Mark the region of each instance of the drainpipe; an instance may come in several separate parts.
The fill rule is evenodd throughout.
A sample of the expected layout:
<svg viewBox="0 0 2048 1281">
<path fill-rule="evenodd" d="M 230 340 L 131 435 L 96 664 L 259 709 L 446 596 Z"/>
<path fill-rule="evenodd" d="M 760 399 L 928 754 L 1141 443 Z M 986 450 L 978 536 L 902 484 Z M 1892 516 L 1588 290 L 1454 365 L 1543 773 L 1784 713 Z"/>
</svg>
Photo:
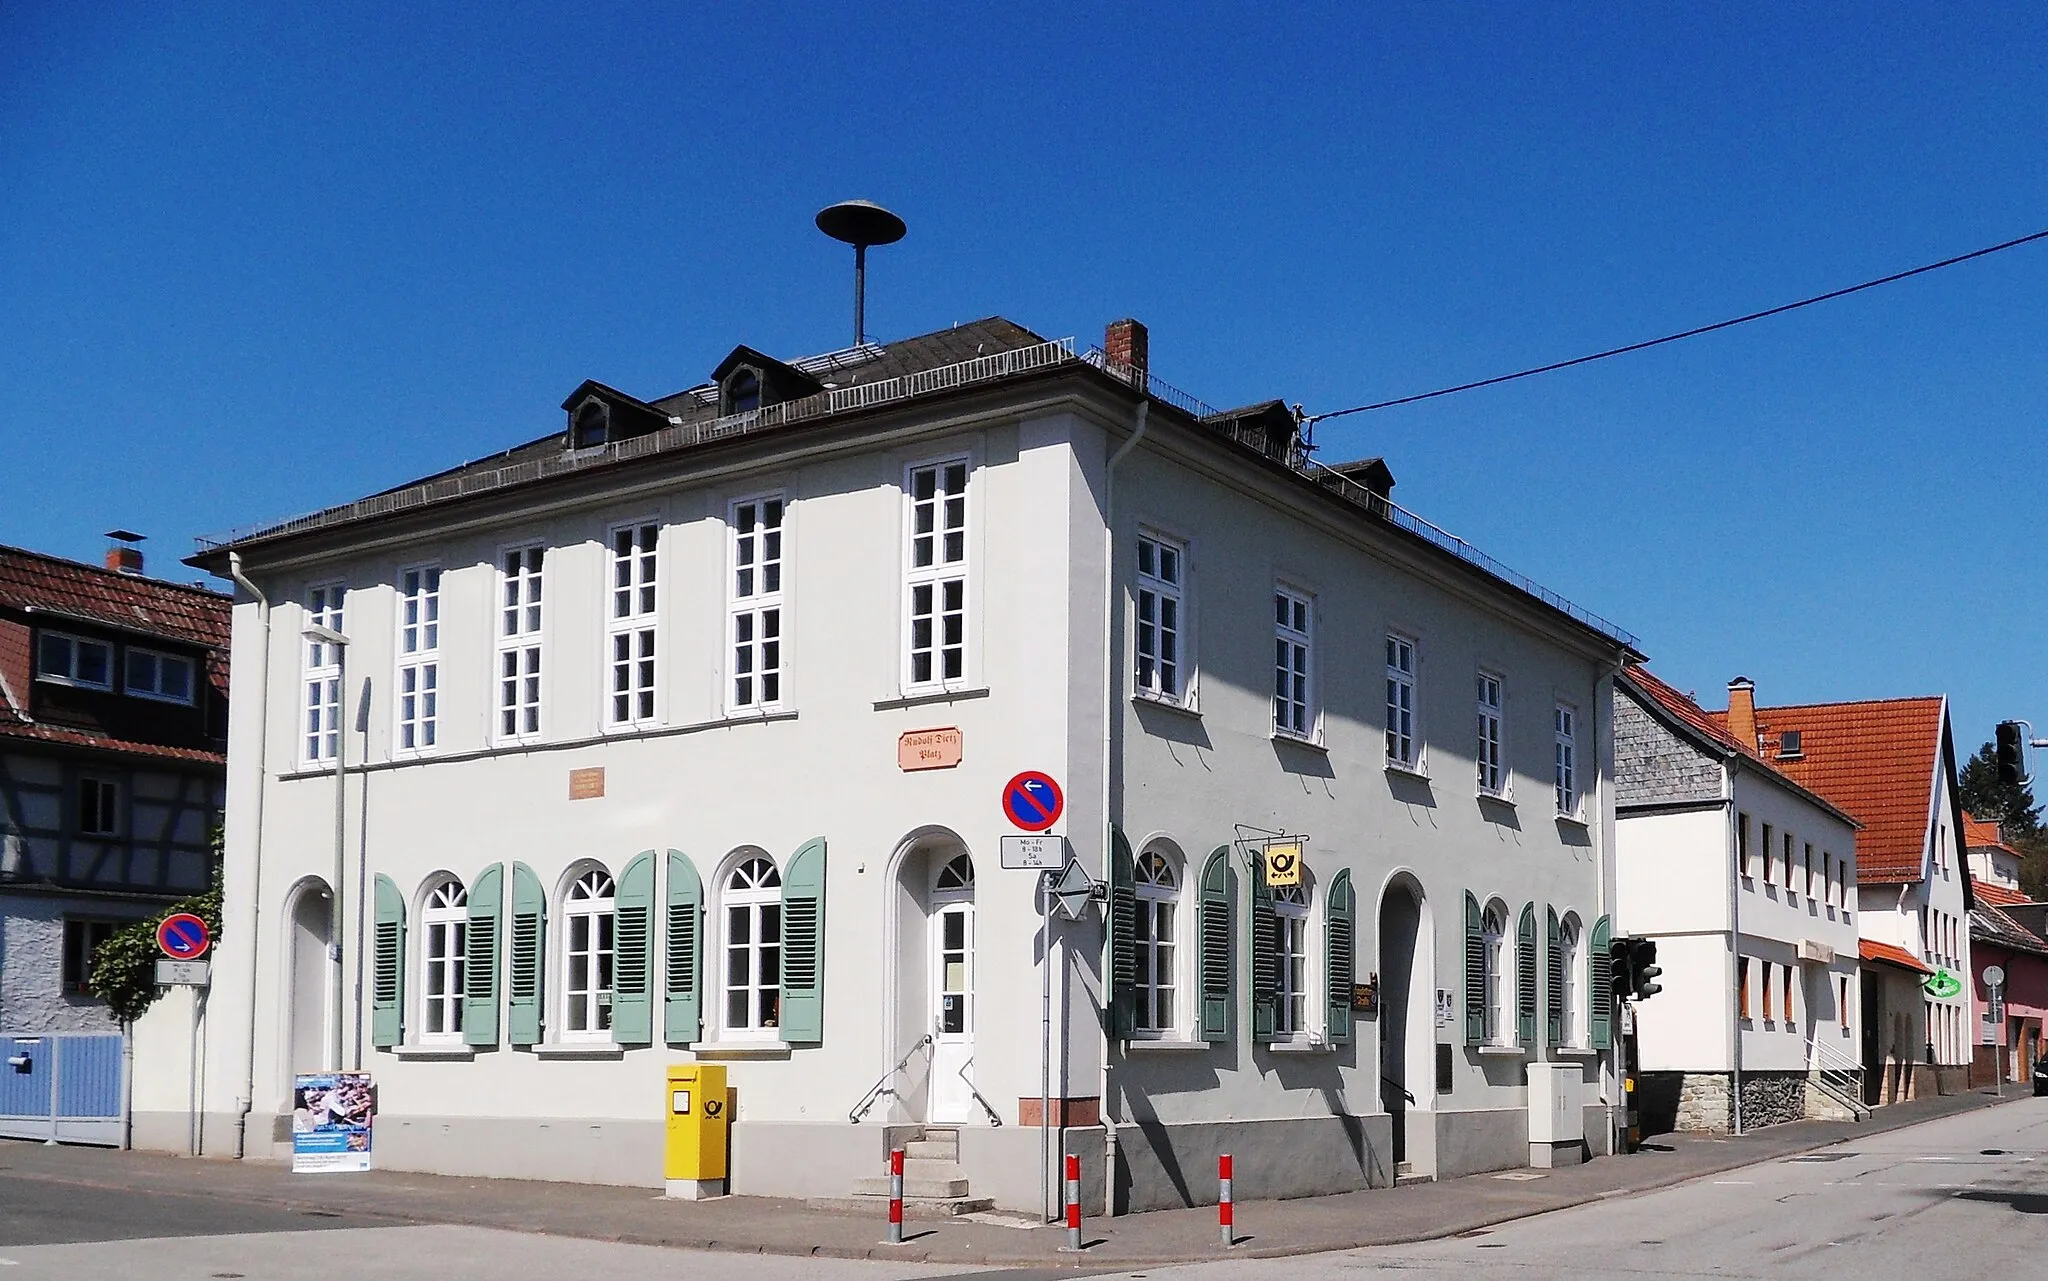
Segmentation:
<svg viewBox="0 0 2048 1281">
<path fill-rule="evenodd" d="M 1105 524 L 1104 652 L 1104 703 L 1101 782 L 1102 813 L 1105 824 L 1103 878 L 1106 884 L 1111 878 L 1112 824 L 1110 818 L 1111 791 L 1110 780 L 1116 718 L 1119 711 L 1118 672 L 1120 655 L 1115 643 L 1116 591 L 1114 524 L 1114 485 L 1116 469 L 1147 434 L 1150 399 L 1143 397 L 1142 390 L 1132 433 L 1110 457 L 1105 470 L 1104 495 Z M 1111 1046 L 1114 1035 L 1113 1017 L 1105 1020 L 1101 1067 L 1101 1117 L 1105 1131 L 1104 1217 L 1116 1215 L 1115 1181 L 1118 1157 L 1118 1138 L 1111 1092 Z M 1110 929 L 1106 910 L 1103 952 L 1103 986 L 1105 1015 L 1110 1013 L 1113 980 L 1109 952 Z"/>
<path fill-rule="evenodd" d="M 240 588 L 250 594 L 257 603 L 261 642 L 253 685 L 256 700 L 255 809 L 251 847 L 252 859 L 247 977 L 249 1006 L 245 1041 L 245 1082 L 237 1103 L 235 1159 L 245 1158 L 248 1119 L 252 1111 L 255 1069 L 254 1058 L 257 1029 L 258 940 L 261 898 L 263 813 L 267 784 L 267 677 L 271 644 L 270 602 L 261 589 L 244 574 L 239 552 L 228 552 L 229 575 Z"/>
<path fill-rule="evenodd" d="M 1728 879 L 1729 895 L 1730 931 L 1736 984 L 1741 983 L 1740 878 L 1743 871 L 1733 823 L 1739 821 L 1733 799 L 1733 778 L 1739 766 L 1738 758 L 1731 756 L 1724 767 L 1723 782 L 1723 813 L 1730 822 L 1726 843 L 1731 874 Z M 1740 1137 L 1744 1132 L 1742 1095 L 1743 1045 L 1739 1008 L 1730 1010 L 1731 1115 L 1733 1135 Z"/>
</svg>

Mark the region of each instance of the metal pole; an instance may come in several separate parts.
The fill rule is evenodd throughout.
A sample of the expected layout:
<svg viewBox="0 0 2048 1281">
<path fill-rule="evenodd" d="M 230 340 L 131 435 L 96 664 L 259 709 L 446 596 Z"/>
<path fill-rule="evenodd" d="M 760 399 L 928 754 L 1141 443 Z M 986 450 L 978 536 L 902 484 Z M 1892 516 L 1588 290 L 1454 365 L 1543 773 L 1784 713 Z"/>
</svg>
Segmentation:
<svg viewBox="0 0 2048 1281">
<path fill-rule="evenodd" d="M 1051 1090 L 1051 978 L 1053 959 L 1052 922 L 1053 918 L 1050 888 L 1052 873 L 1042 871 L 1039 881 L 1039 894 L 1042 919 L 1041 998 L 1041 1108 L 1040 1119 L 1041 1155 L 1040 1172 L 1042 1221 L 1049 1223 L 1053 1220 L 1052 1206 L 1054 1171 L 1051 1161 L 1051 1132 L 1049 1110 Z"/>
<path fill-rule="evenodd" d="M 864 343 L 864 286 L 866 245 L 856 243 L 855 248 L 856 260 L 854 302 L 854 345 L 858 347 Z"/>
<path fill-rule="evenodd" d="M 343 1063 L 344 977 L 343 960 L 343 941 L 345 926 L 343 885 L 345 878 L 345 756 L 346 734 L 341 723 L 341 700 L 346 688 L 346 664 L 347 648 L 345 644 L 336 647 L 338 688 L 334 710 L 335 757 L 334 854 L 330 939 L 333 1011 L 330 1031 L 329 1060 L 332 1070 L 340 1070 Z"/>
<path fill-rule="evenodd" d="M 904 1168 L 905 1154 L 903 1148 L 893 1148 L 890 1153 L 890 1166 L 888 1222 L 885 1244 L 902 1244 L 904 1239 L 903 1220 Z"/>
<path fill-rule="evenodd" d="M 360 790 L 359 845 L 357 875 L 358 886 L 355 939 L 357 945 L 354 969 L 354 998 L 351 1019 L 353 1042 L 352 1067 L 361 1072 L 363 1064 L 363 1021 L 366 948 L 366 913 L 363 908 L 368 902 L 367 855 L 368 805 L 366 772 L 364 783 Z M 363 737 L 362 761 L 368 762 L 368 745 L 370 681 L 363 679 L 356 718 L 356 728 Z"/>
<path fill-rule="evenodd" d="M 201 989 L 194 987 L 189 989 L 192 1007 L 189 1041 L 188 1122 L 188 1156 L 199 1156 L 198 1121 L 200 1102 L 199 1075 L 199 1039 L 201 1015 L 200 995 Z"/>
<path fill-rule="evenodd" d="M 1219 1156 L 1219 1221 L 1221 1245 L 1226 1249 L 1235 1246 L 1234 1223 L 1233 1164 L 1231 1155 L 1226 1153 Z"/>
</svg>

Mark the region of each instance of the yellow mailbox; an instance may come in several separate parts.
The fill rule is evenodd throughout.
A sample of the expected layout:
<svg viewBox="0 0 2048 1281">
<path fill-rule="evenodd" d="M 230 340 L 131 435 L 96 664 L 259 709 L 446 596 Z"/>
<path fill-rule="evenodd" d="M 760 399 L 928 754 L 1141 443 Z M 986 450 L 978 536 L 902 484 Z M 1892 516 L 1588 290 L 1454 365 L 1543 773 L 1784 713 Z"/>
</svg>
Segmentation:
<svg viewBox="0 0 2048 1281">
<path fill-rule="evenodd" d="M 667 1070 L 665 1173 L 667 1196 L 691 1199 L 722 1196 L 726 1193 L 730 1098 L 727 1087 L 727 1070 L 723 1065 L 671 1064 Z"/>
</svg>

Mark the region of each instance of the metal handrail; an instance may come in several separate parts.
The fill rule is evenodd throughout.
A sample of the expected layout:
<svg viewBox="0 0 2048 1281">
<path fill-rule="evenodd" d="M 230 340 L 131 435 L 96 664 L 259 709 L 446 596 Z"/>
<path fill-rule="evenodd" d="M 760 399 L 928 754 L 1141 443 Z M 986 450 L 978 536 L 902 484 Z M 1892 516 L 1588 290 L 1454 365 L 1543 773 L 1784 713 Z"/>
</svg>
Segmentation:
<svg viewBox="0 0 2048 1281">
<path fill-rule="evenodd" d="M 1383 1087 L 1390 1087 L 1399 1092 L 1406 1103 L 1413 1104 L 1417 1102 L 1415 1096 L 1399 1083 L 1388 1077 L 1381 1075 L 1381 1083 Z"/>
<path fill-rule="evenodd" d="M 849 1113 L 849 1122 L 858 1124 L 884 1094 L 894 1095 L 895 1091 L 887 1085 L 890 1079 L 905 1069 L 909 1063 L 920 1051 L 933 1042 L 933 1034 L 927 1033 L 919 1039 L 903 1057 L 874 1083 Z"/>
<path fill-rule="evenodd" d="M 960 1067 L 957 1074 L 972 1096 L 985 1112 L 993 1128 L 1000 1128 L 1003 1123 L 996 1111 L 980 1093 L 966 1074 L 973 1061 L 971 1055 Z"/>
</svg>

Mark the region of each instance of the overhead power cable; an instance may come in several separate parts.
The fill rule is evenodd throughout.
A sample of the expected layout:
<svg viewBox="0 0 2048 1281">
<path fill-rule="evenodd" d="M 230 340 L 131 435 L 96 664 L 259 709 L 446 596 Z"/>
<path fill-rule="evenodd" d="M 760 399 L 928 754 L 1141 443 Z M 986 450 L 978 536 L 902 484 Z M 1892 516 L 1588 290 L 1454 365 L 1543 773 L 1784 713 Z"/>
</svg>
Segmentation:
<svg viewBox="0 0 2048 1281">
<path fill-rule="evenodd" d="M 1849 286 L 1707 325 L 1582 356 L 1418 394 L 1308 416 L 1302 420 L 1304 426 L 1339 417 L 1400 406 L 1522 379 L 1639 351 L 1764 319 L 1974 260 L 2048 238 L 2048 228 L 2022 237 Z"/>
</svg>

